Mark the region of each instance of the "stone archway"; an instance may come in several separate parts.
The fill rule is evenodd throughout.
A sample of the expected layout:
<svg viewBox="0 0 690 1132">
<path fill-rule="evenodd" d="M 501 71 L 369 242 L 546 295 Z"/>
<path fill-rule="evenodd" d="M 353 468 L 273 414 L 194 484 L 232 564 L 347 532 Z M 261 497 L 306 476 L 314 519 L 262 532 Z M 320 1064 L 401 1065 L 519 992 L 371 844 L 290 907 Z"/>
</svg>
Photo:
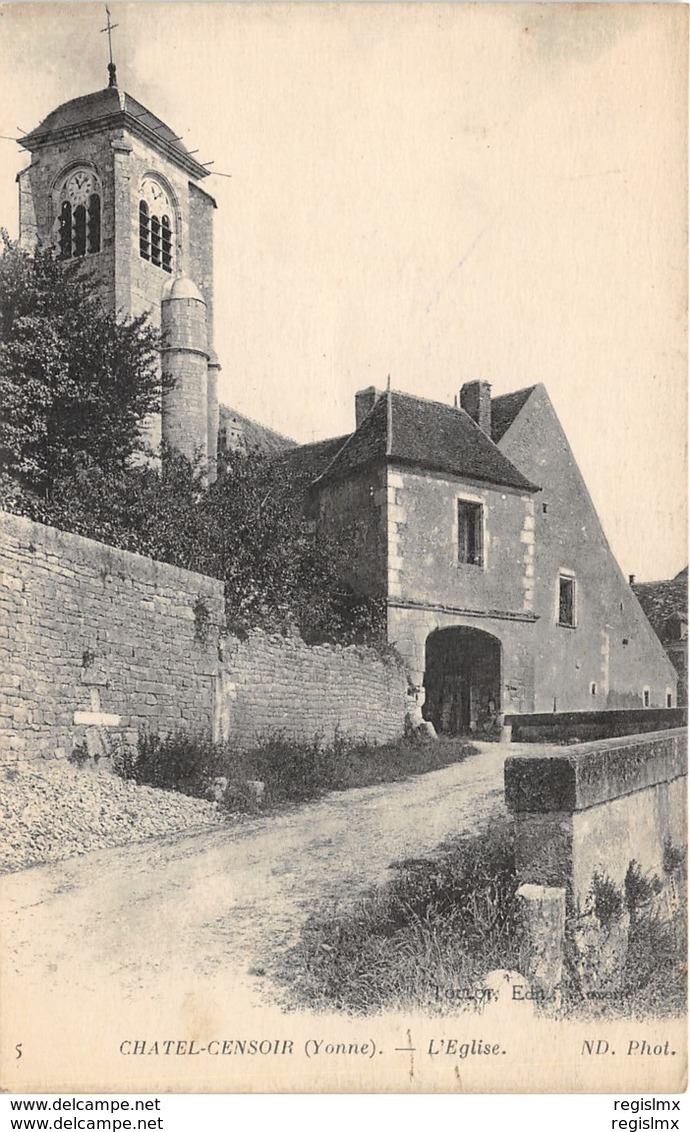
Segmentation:
<svg viewBox="0 0 690 1132">
<path fill-rule="evenodd" d="M 501 644 L 497 637 L 469 626 L 435 630 L 427 637 L 426 650 L 424 718 L 431 721 L 439 734 L 489 734 L 495 732 L 501 707 Z"/>
</svg>

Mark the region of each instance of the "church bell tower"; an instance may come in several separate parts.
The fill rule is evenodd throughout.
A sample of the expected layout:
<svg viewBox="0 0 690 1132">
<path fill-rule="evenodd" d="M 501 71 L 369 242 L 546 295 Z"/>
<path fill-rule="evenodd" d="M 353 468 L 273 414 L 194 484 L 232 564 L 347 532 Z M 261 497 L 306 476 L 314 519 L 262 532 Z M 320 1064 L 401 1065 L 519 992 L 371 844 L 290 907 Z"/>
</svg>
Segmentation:
<svg viewBox="0 0 690 1132">
<path fill-rule="evenodd" d="M 162 366 L 175 379 L 173 388 L 164 394 L 160 413 L 142 423 L 148 442 L 155 451 L 163 437 L 191 460 L 199 453 L 215 479 L 218 424 L 217 377 L 219 367 L 213 347 L 213 216 L 216 203 L 201 185 L 209 172 L 186 148 L 174 131 L 134 98 L 118 88 L 115 67 L 111 59 L 107 88 L 62 104 L 19 142 L 31 155 L 31 163 L 18 175 L 20 243 L 27 248 L 52 247 L 60 259 L 86 262 L 109 309 L 135 317 L 147 312 L 153 324 L 162 331 Z"/>
</svg>

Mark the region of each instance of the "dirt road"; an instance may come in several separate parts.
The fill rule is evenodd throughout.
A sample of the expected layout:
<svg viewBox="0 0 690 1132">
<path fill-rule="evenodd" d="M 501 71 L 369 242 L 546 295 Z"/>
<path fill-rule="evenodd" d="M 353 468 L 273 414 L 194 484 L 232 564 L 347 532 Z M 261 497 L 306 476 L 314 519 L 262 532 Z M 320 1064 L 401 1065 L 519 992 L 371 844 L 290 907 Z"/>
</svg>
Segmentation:
<svg viewBox="0 0 690 1132">
<path fill-rule="evenodd" d="M 347 791 L 247 822 L 203 833 L 110 849 L 0 878 L 0 910 L 2 929 L 2 979 L 4 994 L 41 1001 L 62 994 L 74 1003 L 102 994 L 122 1003 L 144 995 L 150 1004 L 169 1002 L 172 987 L 190 988 L 219 980 L 225 994 L 240 992 L 250 1001 L 259 1001 L 271 992 L 256 969 L 296 938 L 307 915 L 322 901 L 351 895 L 386 876 L 389 862 L 428 851 L 451 834 L 476 827 L 502 805 L 502 765 L 509 748 L 480 744 L 480 753 L 461 764 L 403 782 Z"/>
</svg>

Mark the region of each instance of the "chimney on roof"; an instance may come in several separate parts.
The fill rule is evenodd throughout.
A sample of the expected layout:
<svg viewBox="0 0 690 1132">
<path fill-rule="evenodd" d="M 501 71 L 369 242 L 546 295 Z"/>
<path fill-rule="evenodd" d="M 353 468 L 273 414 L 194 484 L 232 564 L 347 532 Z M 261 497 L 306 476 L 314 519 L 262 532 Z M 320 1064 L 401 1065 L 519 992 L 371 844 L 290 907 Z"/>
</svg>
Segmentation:
<svg viewBox="0 0 690 1132">
<path fill-rule="evenodd" d="M 633 574 L 629 574 L 629 583 L 632 587 L 633 586 L 635 582 L 635 575 Z"/>
<path fill-rule="evenodd" d="M 460 393 L 460 406 L 489 437 L 491 434 L 491 384 L 485 381 L 473 381 L 463 384 Z"/>
<path fill-rule="evenodd" d="M 356 428 L 359 428 L 364 420 L 369 414 L 380 397 L 383 396 L 383 391 L 371 386 L 359 391 L 355 395 L 355 408 Z"/>
</svg>

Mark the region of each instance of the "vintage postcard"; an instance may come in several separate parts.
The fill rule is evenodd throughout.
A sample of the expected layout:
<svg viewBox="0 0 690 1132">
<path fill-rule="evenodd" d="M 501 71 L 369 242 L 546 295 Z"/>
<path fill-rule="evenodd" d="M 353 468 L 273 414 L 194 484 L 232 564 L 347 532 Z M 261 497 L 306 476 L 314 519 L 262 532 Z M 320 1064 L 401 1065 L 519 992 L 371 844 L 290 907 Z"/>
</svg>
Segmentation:
<svg viewBox="0 0 690 1132">
<path fill-rule="evenodd" d="M 0 4 L 0 387 L 1 391 L 0 784 L 4 832 L 0 882 L 0 1081 L 6 1092 L 655 1093 L 641 1113 L 686 1084 L 687 366 L 687 6 L 669 3 L 2 3 Z"/>
</svg>

